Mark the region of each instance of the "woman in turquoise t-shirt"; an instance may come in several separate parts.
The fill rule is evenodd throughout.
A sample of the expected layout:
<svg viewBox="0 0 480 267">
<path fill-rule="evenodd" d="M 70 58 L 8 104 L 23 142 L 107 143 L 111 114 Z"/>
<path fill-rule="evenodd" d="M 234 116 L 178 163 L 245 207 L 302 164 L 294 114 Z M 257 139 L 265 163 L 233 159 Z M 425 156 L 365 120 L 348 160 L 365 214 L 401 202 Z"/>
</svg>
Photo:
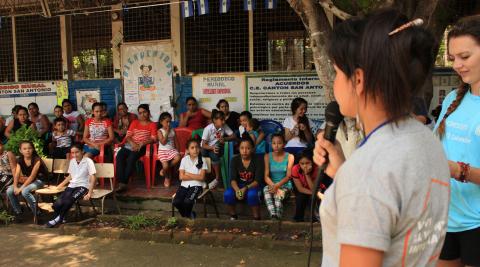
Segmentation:
<svg viewBox="0 0 480 267">
<path fill-rule="evenodd" d="M 449 162 L 450 171 L 452 179 L 450 183 L 451 193 L 447 234 L 440 258 L 439 266 L 480 266 L 480 256 L 479 252 L 480 240 L 480 15 L 465 18 L 458 22 L 448 34 L 448 48 L 449 58 L 453 63 L 453 68 L 461 77 L 462 83 L 458 89 L 450 93 L 443 102 L 439 122 L 436 127 L 436 132 L 441 140 Z"/>
<path fill-rule="evenodd" d="M 277 219 L 281 218 L 283 209 L 282 201 L 287 197 L 289 192 L 292 188 L 292 185 L 290 181 L 291 171 L 294 161 L 294 156 L 284 151 L 285 139 L 283 135 L 278 133 L 272 135 L 272 152 L 264 155 L 265 167 L 265 172 L 264 177 L 266 185 L 263 190 L 266 205 L 272 219 Z"/>
</svg>

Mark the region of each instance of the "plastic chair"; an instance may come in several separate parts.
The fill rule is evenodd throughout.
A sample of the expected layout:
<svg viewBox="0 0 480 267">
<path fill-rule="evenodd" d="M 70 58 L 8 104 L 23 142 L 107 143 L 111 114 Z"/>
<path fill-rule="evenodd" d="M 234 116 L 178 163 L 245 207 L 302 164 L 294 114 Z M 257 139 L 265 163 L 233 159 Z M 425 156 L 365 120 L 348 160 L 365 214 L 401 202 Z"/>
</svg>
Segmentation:
<svg viewBox="0 0 480 267">
<path fill-rule="evenodd" d="M 221 173 L 223 184 L 225 188 L 226 189 L 230 187 L 230 164 L 234 155 L 234 143 L 233 141 L 229 141 L 225 143 L 224 148 L 224 153 L 222 158 L 221 159 L 220 163 Z"/>
<path fill-rule="evenodd" d="M 264 132 L 265 136 L 266 146 L 266 151 L 264 152 L 268 153 L 271 149 L 271 136 L 275 133 L 279 133 L 283 132 L 283 126 L 279 123 L 275 121 L 271 120 L 263 120 L 261 121 L 260 122 L 260 127 L 263 132 Z"/>
<path fill-rule="evenodd" d="M 146 150 L 145 155 L 140 158 L 139 160 L 143 162 L 144 166 L 145 181 L 146 183 L 147 190 L 150 190 L 151 186 L 152 174 L 152 147 L 151 143 L 146 145 Z M 119 144 L 115 144 L 115 150 L 116 150 L 122 146 L 126 140 L 123 140 L 125 141 Z M 116 163 L 116 155 L 114 155 L 114 172 L 116 172 Z M 113 179 L 114 184 L 116 184 L 116 173 Z M 103 182 L 101 185 L 102 189 L 103 187 Z"/>
<path fill-rule="evenodd" d="M 192 131 L 192 133 L 191 138 L 195 138 L 198 135 L 200 138 L 201 139 L 203 135 L 203 132 L 204 128 L 200 128 L 202 129 L 197 129 Z"/>
<path fill-rule="evenodd" d="M 171 121 L 171 125 L 170 123 L 171 128 L 173 128 L 174 129 L 179 127 L 179 121 Z"/>
<path fill-rule="evenodd" d="M 189 139 L 191 139 L 192 135 L 192 129 L 185 127 L 179 127 L 174 129 L 175 133 L 178 143 L 178 150 L 182 157 L 185 155 L 186 148 L 186 144 Z"/>
<path fill-rule="evenodd" d="M 105 145 L 103 145 L 100 147 L 100 151 L 99 155 L 96 156 L 92 159 L 97 163 L 104 163 L 105 159 Z M 104 187 L 104 179 L 102 178 L 98 178 L 101 187 Z"/>
</svg>

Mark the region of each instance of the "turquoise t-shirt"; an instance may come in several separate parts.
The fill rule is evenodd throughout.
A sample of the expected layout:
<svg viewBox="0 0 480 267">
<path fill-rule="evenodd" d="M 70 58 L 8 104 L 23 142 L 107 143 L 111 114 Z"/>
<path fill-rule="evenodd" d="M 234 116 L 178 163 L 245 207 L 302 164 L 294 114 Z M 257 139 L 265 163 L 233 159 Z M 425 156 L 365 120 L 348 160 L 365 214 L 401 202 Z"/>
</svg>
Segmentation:
<svg viewBox="0 0 480 267">
<path fill-rule="evenodd" d="M 289 153 L 285 152 L 284 159 L 280 162 L 278 162 L 273 159 L 273 155 L 271 151 L 269 154 L 269 159 L 270 177 L 274 183 L 278 183 L 279 182 L 286 176 L 288 165 L 288 159 Z M 283 187 L 281 188 L 292 189 L 292 185 L 290 180 L 288 182 L 281 186 Z"/>
<path fill-rule="evenodd" d="M 476 96 L 468 92 L 464 97 L 460 105 L 446 120 L 446 130 L 442 142 L 447 158 L 452 161 L 469 163 L 473 168 L 480 168 L 480 96 Z M 454 179 L 450 179 L 451 191 L 451 197 L 449 209 L 448 232 L 458 232 L 470 230 L 480 227 L 480 185 L 459 182 Z M 436 129 L 443 118 L 449 106 L 456 98 L 456 90 L 450 93 L 445 99 L 442 105 L 442 110 L 439 119 L 435 128 Z"/>
<path fill-rule="evenodd" d="M 258 154 L 265 154 L 266 149 L 265 148 L 265 141 L 264 139 L 256 146 L 255 153 Z M 253 134 L 256 140 L 258 138 L 259 134 L 257 131 L 253 130 L 249 131 L 249 134 Z"/>
</svg>

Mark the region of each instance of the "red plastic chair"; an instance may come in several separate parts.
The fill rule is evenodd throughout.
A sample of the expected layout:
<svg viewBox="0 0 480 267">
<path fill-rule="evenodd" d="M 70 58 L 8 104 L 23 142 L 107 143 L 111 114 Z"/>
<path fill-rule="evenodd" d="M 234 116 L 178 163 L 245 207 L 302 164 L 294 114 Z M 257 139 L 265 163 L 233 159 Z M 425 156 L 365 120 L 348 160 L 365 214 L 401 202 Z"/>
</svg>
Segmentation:
<svg viewBox="0 0 480 267">
<path fill-rule="evenodd" d="M 104 163 L 105 157 L 105 145 L 103 145 L 100 147 L 100 151 L 99 155 L 94 157 L 93 160 L 97 163 Z M 99 179 L 100 185 L 103 189 L 104 185 L 104 179 L 100 177 L 97 177 L 97 179 Z"/>
<path fill-rule="evenodd" d="M 185 155 L 187 141 L 192 138 L 192 129 L 185 127 L 180 127 L 174 129 L 178 144 L 178 150 L 182 157 Z"/>
<path fill-rule="evenodd" d="M 147 190 L 150 190 L 151 186 L 151 175 L 152 171 L 151 168 L 152 154 L 151 150 L 152 150 L 151 144 L 147 144 L 146 147 L 146 151 L 145 155 L 140 158 L 139 160 L 143 162 L 144 166 L 145 181 L 146 183 Z M 120 147 L 124 144 L 126 140 L 123 141 L 123 142 L 119 144 L 115 144 L 115 150 Z M 114 155 L 114 168 L 115 176 L 116 178 L 116 155 Z M 116 183 L 116 179 L 115 177 L 114 180 L 115 185 Z"/>
</svg>

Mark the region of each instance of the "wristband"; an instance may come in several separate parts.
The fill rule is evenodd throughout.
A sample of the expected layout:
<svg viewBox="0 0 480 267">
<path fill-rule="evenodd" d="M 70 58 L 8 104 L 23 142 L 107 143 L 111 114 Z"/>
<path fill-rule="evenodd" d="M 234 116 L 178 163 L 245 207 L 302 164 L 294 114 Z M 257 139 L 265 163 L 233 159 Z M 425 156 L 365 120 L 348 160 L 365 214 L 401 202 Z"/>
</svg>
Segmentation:
<svg viewBox="0 0 480 267">
<path fill-rule="evenodd" d="M 467 177 L 468 177 L 470 170 L 470 164 L 462 162 L 457 162 L 458 166 L 459 165 L 461 172 L 459 177 L 455 179 L 463 183 L 467 183 L 468 181 Z"/>
</svg>

